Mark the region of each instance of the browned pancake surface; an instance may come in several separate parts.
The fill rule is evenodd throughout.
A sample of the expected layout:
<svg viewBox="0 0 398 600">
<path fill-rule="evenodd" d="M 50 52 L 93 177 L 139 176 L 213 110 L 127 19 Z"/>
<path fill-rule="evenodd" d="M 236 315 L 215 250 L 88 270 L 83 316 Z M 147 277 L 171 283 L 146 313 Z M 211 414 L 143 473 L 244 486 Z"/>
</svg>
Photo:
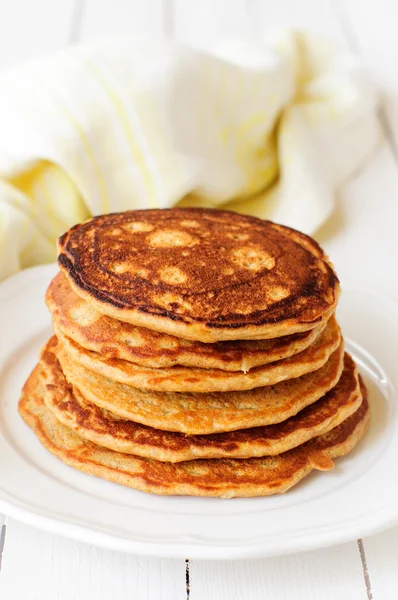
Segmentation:
<svg viewBox="0 0 398 600">
<path fill-rule="evenodd" d="M 310 346 L 303 351 L 288 358 L 251 369 L 248 373 L 238 372 L 230 372 L 212 369 L 197 369 L 181 366 L 159 369 L 153 369 L 118 359 L 108 359 L 96 353 L 86 350 L 74 342 L 55 328 L 55 332 L 66 351 L 73 361 L 112 380 L 139 388 L 160 391 L 191 392 L 206 393 L 204 392 L 248 390 L 263 386 L 269 386 L 284 380 L 296 378 L 321 368 L 342 342 L 340 329 L 334 317 L 332 317 L 326 327 Z"/>
<path fill-rule="evenodd" d="M 70 230 L 59 239 L 59 264 L 77 293 L 108 315 L 128 322 L 185 338 L 209 342 L 230 339 L 270 338 L 310 329 L 332 314 L 338 300 L 339 286 L 337 278 L 318 244 L 307 236 L 291 229 L 266 221 L 225 211 L 201 209 L 170 209 L 160 210 L 133 211 L 96 217 Z"/>
<path fill-rule="evenodd" d="M 231 371 L 249 371 L 251 368 L 286 358 L 304 350 L 311 344 L 326 326 L 326 320 L 312 330 L 266 340 L 254 340 L 208 343 L 182 339 L 114 319 L 99 312 L 74 292 L 63 273 L 59 273 L 51 282 L 46 294 L 46 303 L 52 315 L 55 326 L 64 335 L 70 338 L 83 348 L 100 354 L 107 359 L 121 359 L 147 367 L 166 368 L 178 365 L 193 367 Z"/>
<path fill-rule="evenodd" d="M 342 343 L 322 368 L 299 378 L 281 382 L 275 385 L 262 387 L 247 391 L 202 393 L 163 392 L 151 390 L 143 390 L 115 382 L 71 360 L 60 344 L 57 345 L 55 351 L 67 379 L 82 396 L 99 407 L 108 410 L 121 417 L 159 429 L 170 431 L 178 431 L 188 434 L 210 434 L 278 423 L 287 419 L 317 400 L 333 387 L 339 379 L 343 369 L 344 357 L 344 347 Z"/>
<path fill-rule="evenodd" d="M 284 492 L 293 486 L 314 469 L 328 470 L 333 467 L 333 458 L 346 454 L 356 445 L 366 431 L 369 420 L 369 414 L 366 391 L 363 387 L 364 399 L 359 409 L 341 424 L 327 433 L 278 456 L 246 459 L 221 459 L 199 460 L 176 463 L 167 463 L 138 457 L 106 449 L 83 439 L 56 419 L 43 402 L 43 384 L 38 366 L 24 386 L 18 407 L 20 414 L 48 450 L 67 464 L 84 472 L 136 489 L 157 494 L 230 497 L 237 496 L 260 496 Z"/>
<path fill-rule="evenodd" d="M 54 340 L 51 340 L 43 352 L 40 362 L 45 382 L 44 402 L 58 420 L 82 437 L 100 445 L 118 451 L 163 461 L 176 462 L 201 458 L 235 457 L 240 458 L 279 454 L 288 450 L 328 431 L 338 425 L 358 409 L 362 401 L 356 367 L 350 356 L 346 353 L 343 372 L 337 385 L 319 400 L 296 415 L 280 424 L 206 436 L 189 436 L 179 433 L 163 431 L 120 418 L 108 411 L 100 408 L 85 399 L 78 390 L 73 388 L 66 380 L 54 352 Z"/>
</svg>

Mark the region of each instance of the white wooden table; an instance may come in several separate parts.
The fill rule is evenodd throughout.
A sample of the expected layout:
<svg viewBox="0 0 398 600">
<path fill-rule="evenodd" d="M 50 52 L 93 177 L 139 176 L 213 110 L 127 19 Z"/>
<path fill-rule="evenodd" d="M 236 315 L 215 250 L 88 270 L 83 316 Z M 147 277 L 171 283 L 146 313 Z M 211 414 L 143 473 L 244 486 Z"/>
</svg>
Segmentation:
<svg viewBox="0 0 398 600">
<path fill-rule="evenodd" d="M 312 29 L 335 38 L 364 59 L 386 96 L 380 116 L 385 135 L 380 150 L 365 172 L 347 186 L 341 195 L 335 215 L 317 236 L 330 254 L 344 285 L 346 276 L 369 281 L 398 297 L 398 117 L 398 38 L 397 31 L 398 3 L 393 0 L 176 0 L 4 0 L 0 4 L 0 69 L 34 55 L 49 52 L 71 43 L 111 33 L 164 33 L 204 48 L 220 37 L 239 35 L 261 36 L 267 28 L 279 25 Z M 344 600 L 398 600 L 398 528 L 372 537 L 331 548 L 292 556 L 242 562 L 217 563 L 137 557 L 96 548 L 44 533 L 5 517 L 0 540 L 0 600 L 128 600 L 162 599 L 223 600 L 291 599 Z"/>
</svg>

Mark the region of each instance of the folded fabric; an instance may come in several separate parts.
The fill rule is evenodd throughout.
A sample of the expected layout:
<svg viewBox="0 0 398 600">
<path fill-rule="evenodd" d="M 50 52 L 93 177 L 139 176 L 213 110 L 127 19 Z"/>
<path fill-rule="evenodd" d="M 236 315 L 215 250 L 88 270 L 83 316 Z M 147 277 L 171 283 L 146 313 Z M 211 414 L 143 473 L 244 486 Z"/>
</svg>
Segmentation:
<svg viewBox="0 0 398 600">
<path fill-rule="evenodd" d="M 376 93 L 353 58 L 320 38 L 301 33 L 283 31 L 256 42 L 233 41 L 207 54 L 168 40 L 133 39 L 124 37 L 103 40 L 89 45 L 69 48 L 54 56 L 36 59 L 0 75 L 0 280 L 26 266 L 55 260 L 55 238 L 75 223 L 95 214 L 141 208 L 166 208 L 177 204 L 222 207 L 271 219 L 312 234 L 328 217 L 333 209 L 336 190 L 360 166 L 377 142 Z"/>
</svg>

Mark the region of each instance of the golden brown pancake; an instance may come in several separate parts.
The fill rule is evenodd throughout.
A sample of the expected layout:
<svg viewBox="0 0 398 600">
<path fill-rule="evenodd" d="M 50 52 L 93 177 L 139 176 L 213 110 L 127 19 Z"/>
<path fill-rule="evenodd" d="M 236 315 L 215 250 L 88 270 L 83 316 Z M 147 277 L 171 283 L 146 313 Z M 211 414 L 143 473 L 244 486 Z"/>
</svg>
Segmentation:
<svg viewBox="0 0 398 600">
<path fill-rule="evenodd" d="M 362 402 L 356 365 L 349 355 L 345 355 L 344 369 L 339 381 L 334 388 L 319 400 L 294 416 L 280 424 L 206 436 L 190 436 L 180 433 L 162 431 L 120 418 L 112 413 L 100 408 L 84 399 L 82 395 L 68 384 L 54 353 L 54 340 L 51 340 L 42 354 L 40 365 L 46 385 L 43 399 L 46 405 L 60 422 L 74 431 L 81 437 L 99 445 L 117 451 L 162 461 L 177 462 L 202 458 L 246 458 L 280 454 L 334 428 L 356 411 Z"/>
<path fill-rule="evenodd" d="M 322 367 L 341 342 L 341 335 L 339 327 L 333 316 L 324 330 L 307 349 L 284 360 L 254 368 L 247 373 L 239 372 L 230 372 L 212 369 L 197 369 L 179 366 L 161 369 L 153 369 L 118 359 L 108 359 L 98 354 L 85 349 L 63 334 L 55 326 L 54 331 L 72 360 L 88 368 L 115 381 L 143 389 L 162 391 L 189 392 L 203 392 L 247 390 L 266 385 L 272 385 L 281 381 L 299 377 Z"/>
<path fill-rule="evenodd" d="M 341 424 L 327 433 L 289 451 L 274 457 L 242 459 L 220 459 L 198 460 L 175 463 L 161 462 L 112 451 L 85 440 L 57 420 L 43 402 L 44 386 L 40 376 L 40 368 L 36 368 L 25 384 L 18 407 L 20 414 L 46 448 L 65 463 L 81 471 L 136 489 L 157 494 L 174 495 L 213 496 L 228 498 L 239 496 L 260 496 L 284 492 L 296 484 L 314 469 L 328 470 L 333 467 L 332 459 L 347 453 L 356 445 L 366 431 L 369 420 L 369 414 L 365 388 L 363 392 L 364 399 L 359 409 Z"/>
<path fill-rule="evenodd" d="M 344 356 L 344 347 L 342 343 L 322 368 L 299 378 L 247 391 L 231 392 L 196 393 L 161 392 L 152 390 L 142 390 L 115 382 L 96 373 L 71 360 L 59 343 L 55 351 L 67 380 L 88 401 L 121 417 L 159 429 L 199 435 L 235 430 L 278 423 L 294 415 L 320 398 L 336 384 L 343 370 Z"/>
<path fill-rule="evenodd" d="M 57 330 L 85 349 L 101 354 L 105 358 L 126 360 L 146 367 L 159 368 L 168 368 L 177 365 L 231 371 L 248 371 L 252 368 L 287 358 L 304 350 L 311 344 L 326 326 L 325 320 L 311 330 L 268 340 L 254 340 L 208 343 L 186 340 L 133 325 L 109 317 L 99 312 L 90 304 L 74 293 L 64 274 L 58 273 L 51 283 L 46 294 L 46 302 Z"/>
<path fill-rule="evenodd" d="M 273 338 L 311 329 L 330 317 L 336 306 L 339 294 L 339 282 L 326 256 L 317 243 L 309 237 L 292 229 L 266 221 L 230 212 L 205 209 L 169 209 L 132 211 L 96 217 L 67 231 L 59 240 L 59 264 L 77 294 L 108 316 L 140 326 L 183 338 L 209 342 L 237 339 Z"/>
</svg>

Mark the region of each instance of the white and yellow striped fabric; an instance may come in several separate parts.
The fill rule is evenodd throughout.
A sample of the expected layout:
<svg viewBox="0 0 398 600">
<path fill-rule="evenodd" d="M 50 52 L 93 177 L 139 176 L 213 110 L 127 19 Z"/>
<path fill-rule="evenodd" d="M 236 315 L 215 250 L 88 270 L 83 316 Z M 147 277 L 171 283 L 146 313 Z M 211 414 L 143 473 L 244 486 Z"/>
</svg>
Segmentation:
<svg viewBox="0 0 398 600">
<path fill-rule="evenodd" d="M 356 171 L 375 145 L 378 135 L 375 92 L 353 59 L 321 39 L 300 33 L 279 32 L 260 42 L 227 42 L 208 55 L 168 40 L 107 39 L 86 46 L 71 48 L 53 57 L 35 60 L 0 75 L 0 280 L 27 266 L 55 259 L 55 238 L 73 224 L 95 214 L 139 208 L 164 208 L 178 204 L 223 207 L 269 218 L 311 233 L 327 219 L 333 209 L 335 192 L 349 175 Z"/>
</svg>

